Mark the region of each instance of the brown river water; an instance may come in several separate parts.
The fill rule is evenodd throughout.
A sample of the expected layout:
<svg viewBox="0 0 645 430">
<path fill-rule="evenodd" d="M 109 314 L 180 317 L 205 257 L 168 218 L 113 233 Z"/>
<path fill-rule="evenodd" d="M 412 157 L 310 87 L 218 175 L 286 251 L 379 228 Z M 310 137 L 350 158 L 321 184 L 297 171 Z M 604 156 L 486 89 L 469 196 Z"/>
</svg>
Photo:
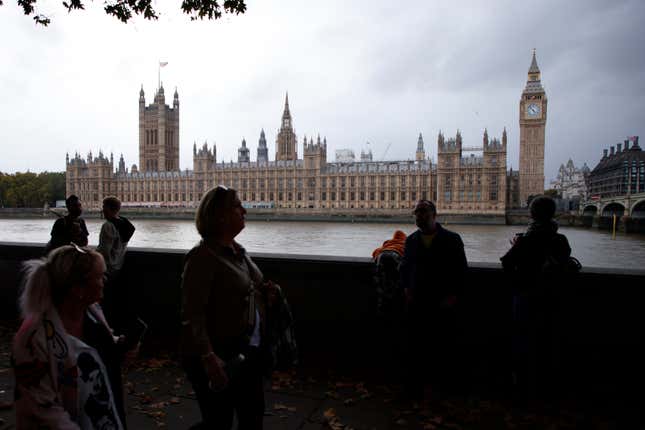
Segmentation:
<svg viewBox="0 0 645 430">
<path fill-rule="evenodd" d="M 374 223 L 247 221 L 246 227 L 236 239 L 251 252 L 337 256 L 370 257 L 372 251 L 385 240 L 391 238 L 395 230 L 399 229 L 408 234 L 415 230 L 414 224 Z M 580 260 L 583 266 L 612 268 L 645 269 L 645 236 L 618 234 L 614 240 L 609 232 L 583 228 L 561 227 L 559 231 L 567 236 L 573 250 L 572 254 Z M 509 248 L 509 241 L 515 233 L 526 230 L 521 226 L 487 225 L 447 225 L 446 227 L 459 233 L 464 241 L 467 257 L 470 262 L 499 263 L 499 257 Z M 191 220 L 168 220 L 134 219 L 137 230 L 129 244 L 133 247 L 188 249 L 200 240 Z M 0 219 L 0 242 L 17 242 L 44 243 L 48 241 L 53 219 Z M 102 219 L 87 219 L 90 245 L 97 245 Z"/>
</svg>

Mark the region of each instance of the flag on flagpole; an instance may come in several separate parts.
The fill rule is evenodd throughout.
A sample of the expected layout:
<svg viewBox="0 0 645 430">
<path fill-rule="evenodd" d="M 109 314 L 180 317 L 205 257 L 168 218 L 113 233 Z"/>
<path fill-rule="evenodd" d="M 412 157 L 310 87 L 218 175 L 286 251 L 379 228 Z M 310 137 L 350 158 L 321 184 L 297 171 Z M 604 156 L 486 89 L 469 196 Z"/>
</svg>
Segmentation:
<svg viewBox="0 0 645 430">
<path fill-rule="evenodd" d="M 161 62 L 160 60 L 159 65 L 160 67 L 164 67 L 169 64 L 167 63 L 169 62 Z"/>
</svg>

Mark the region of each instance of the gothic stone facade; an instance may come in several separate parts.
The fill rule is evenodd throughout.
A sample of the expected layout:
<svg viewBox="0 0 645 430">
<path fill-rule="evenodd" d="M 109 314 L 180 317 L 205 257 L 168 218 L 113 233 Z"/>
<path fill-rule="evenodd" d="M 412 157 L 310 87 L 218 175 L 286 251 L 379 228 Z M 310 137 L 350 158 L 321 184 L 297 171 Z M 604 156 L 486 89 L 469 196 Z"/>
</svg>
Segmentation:
<svg viewBox="0 0 645 430">
<path fill-rule="evenodd" d="M 247 207 L 296 208 L 329 211 L 408 212 L 419 198 L 436 200 L 440 213 L 503 215 L 508 207 L 518 205 L 522 196 L 543 190 L 544 125 L 546 118 L 546 97 L 536 89 L 536 75 L 539 88 L 539 72 L 534 55 L 529 74 L 529 79 L 520 104 L 520 164 L 530 170 L 528 174 L 506 171 L 507 137 L 504 129 L 501 139 L 490 138 L 485 130 L 481 147 L 463 147 L 460 132 L 453 138 L 446 138 L 440 131 L 437 141 L 437 164 L 432 163 L 425 155 L 423 137 L 419 134 L 414 161 L 372 161 L 366 157 L 359 162 L 327 163 L 327 139 L 302 137 L 302 158 L 298 158 L 297 141 L 287 97 L 276 142 L 276 161 L 269 161 L 265 133 L 262 129 L 258 144 L 256 161 L 252 161 L 245 139 L 239 149 L 237 163 L 217 162 L 216 147 L 204 143 L 200 148 L 193 146 L 193 170 L 179 171 L 179 102 L 176 90 L 172 109 L 165 104 L 162 87 L 158 90 L 152 105 L 146 107 L 142 89 L 139 100 L 140 162 L 128 171 L 122 156 L 115 171 L 112 155 L 108 158 L 102 154 L 83 158 L 78 154 L 67 160 L 67 194 L 78 194 L 86 207 L 99 207 L 104 196 L 117 195 L 125 207 L 196 207 L 203 193 L 217 184 L 224 184 L 238 190 L 241 199 Z"/>
</svg>

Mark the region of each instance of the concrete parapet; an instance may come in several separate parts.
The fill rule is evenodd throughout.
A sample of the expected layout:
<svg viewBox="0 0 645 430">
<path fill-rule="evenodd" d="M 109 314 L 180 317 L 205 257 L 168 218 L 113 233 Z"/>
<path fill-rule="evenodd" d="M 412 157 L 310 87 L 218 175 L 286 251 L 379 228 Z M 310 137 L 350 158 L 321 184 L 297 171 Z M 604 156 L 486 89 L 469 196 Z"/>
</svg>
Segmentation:
<svg viewBox="0 0 645 430">
<path fill-rule="evenodd" d="M 296 334 L 301 348 L 303 365 L 321 369 L 345 369 L 355 374 L 369 373 L 394 377 L 405 361 L 404 353 L 397 346 L 402 335 L 393 325 L 377 317 L 375 310 L 376 294 L 372 279 L 374 263 L 368 258 L 327 257 L 306 255 L 283 255 L 254 253 L 252 257 L 267 277 L 279 283 L 285 290 L 296 320 Z M 570 385 L 576 391 L 595 390 L 607 395 L 642 382 L 645 339 L 645 313 L 641 310 L 645 299 L 645 271 L 584 268 L 581 273 L 566 279 L 558 286 L 552 286 L 552 323 L 556 328 L 562 361 Z M 511 352 L 512 316 L 512 290 L 516 286 L 497 264 L 471 263 L 460 304 L 460 336 L 471 367 L 464 370 L 473 381 L 493 387 L 503 386 L 508 381 Z M 176 345 L 179 326 L 180 280 L 185 250 L 137 249 L 128 250 L 121 287 L 127 290 L 129 301 L 136 304 L 141 316 L 150 326 L 147 349 L 161 345 L 172 350 Z M 0 311 L 4 316 L 17 315 L 16 302 L 22 261 L 42 256 L 43 244 L 0 243 Z"/>
</svg>

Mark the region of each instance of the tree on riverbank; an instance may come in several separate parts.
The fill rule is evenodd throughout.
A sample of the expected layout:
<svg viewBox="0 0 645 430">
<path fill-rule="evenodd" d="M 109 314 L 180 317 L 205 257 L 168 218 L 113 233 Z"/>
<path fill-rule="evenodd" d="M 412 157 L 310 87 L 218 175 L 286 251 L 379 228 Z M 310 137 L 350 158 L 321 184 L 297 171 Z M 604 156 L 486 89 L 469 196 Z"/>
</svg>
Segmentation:
<svg viewBox="0 0 645 430">
<path fill-rule="evenodd" d="M 65 200 L 65 172 L 44 172 L 37 174 L 29 172 L 23 173 L 7 174 L 0 172 L 0 207 L 21 207 L 38 208 L 47 203 L 53 206 L 56 200 Z"/>
</svg>

